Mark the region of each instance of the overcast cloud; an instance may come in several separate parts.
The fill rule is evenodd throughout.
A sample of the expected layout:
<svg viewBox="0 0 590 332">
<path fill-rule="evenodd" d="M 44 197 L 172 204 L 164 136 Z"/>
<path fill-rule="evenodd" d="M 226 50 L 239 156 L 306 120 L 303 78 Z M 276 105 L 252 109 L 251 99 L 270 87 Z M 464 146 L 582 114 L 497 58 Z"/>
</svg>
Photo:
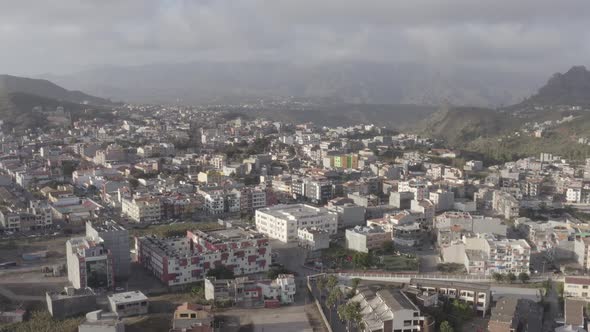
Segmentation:
<svg viewBox="0 0 590 332">
<path fill-rule="evenodd" d="M 466 64 L 480 66 L 494 66 L 524 70 L 566 70 L 570 65 L 585 64 L 590 57 L 590 0 L 294 0 L 4 0 L 0 5 L 0 73 L 27 75 L 72 72 L 99 65 L 122 65 L 209 60 L 221 61 L 280 60 L 299 62 L 314 62 L 340 60 L 399 61 L 425 62 L 446 65 Z"/>
</svg>

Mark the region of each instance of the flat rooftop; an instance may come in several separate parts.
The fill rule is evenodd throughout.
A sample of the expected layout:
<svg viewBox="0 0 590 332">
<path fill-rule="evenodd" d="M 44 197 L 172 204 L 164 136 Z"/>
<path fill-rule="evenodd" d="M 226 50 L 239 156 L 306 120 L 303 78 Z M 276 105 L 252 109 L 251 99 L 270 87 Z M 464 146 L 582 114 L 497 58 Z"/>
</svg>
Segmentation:
<svg viewBox="0 0 590 332">
<path fill-rule="evenodd" d="M 115 303 L 123 303 L 132 302 L 147 301 L 148 299 L 142 292 L 138 291 L 132 291 L 130 292 L 116 293 L 108 296 L 109 300 Z"/>
<path fill-rule="evenodd" d="M 268 208 L 259 209 L 258 211 L 267 214 L 271 215 L 277 218 L 298 218 L 326 214 L 330 211 L 325 208 L 317 208 L 309 205 L 301 204 L 284 204 L 282 205 L 278 205 Z"/>
</svg>

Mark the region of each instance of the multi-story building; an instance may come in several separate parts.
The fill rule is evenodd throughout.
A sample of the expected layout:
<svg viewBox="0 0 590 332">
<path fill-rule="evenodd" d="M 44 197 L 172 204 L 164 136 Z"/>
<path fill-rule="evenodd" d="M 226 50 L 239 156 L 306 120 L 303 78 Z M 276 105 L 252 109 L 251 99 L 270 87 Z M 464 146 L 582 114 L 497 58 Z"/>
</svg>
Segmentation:
<svg viewBox="0 0 590 332">
<path fill-rule="evenodd" d="M 150 271 L 166 285 L 171 286 L 185 284 L 201 280 L 205 277 L 208 271 L 216 267 L 223 266 L 231 270 L 237 275 L 257 273 L 267 271 L 271 261 L 271 251 L 268 239 L 262 235 L 236 229 L 228 229 L 205 233 L 197 230 L 187 232 L 187 237 L 180 237 L 161 239 L 152 236 L 135 238 L 135 248 L 137 255 L 137 261 Z"/>
<path fill-rule="evenodd" d="M 240 213 L 241 205 L 240 192 L 236 190 L 231 191 L 219 190 L 215 190 L 213 191 L 203 192 L 204 202 L 204 208 L 207 213 L 211 215 L 227 214 L 231 214 Z"/>
<path fill-rule="evenodd" d="M 463 264 L 469 274 L 490 275 L 494 273 L 513 273 L 517 275 L 521 273 L 529 273 L 531 248 L 525 240 L 504 239 L 500 240 L 489 234 L 483 234 L 472 237 L 464 237 L 460 243 L 452 244 L 442 249 L 443 260 L 447 262 Z"/>
<path fill-rule="evenodd" d="M 508 192 L 500 191 L 497 190 L 493 192 L 492 201 L 492 208 L 496 214 L 502 215 L 505 219 L 509 219 L 518 218 L 520 206 L 519 201 Z"/>
<path fill-rule="evenodd" d="M 113 265 L 113 269 L 116 279 L 124 279 L 129 277 L 131 260 L 130 252 L 129 231 L 114 221 L 107 221 L 93 224 L 88 220 L 86 223 L 86 237 L 94 242 L 102 244 L 104 248 L 110 251 Z"/>
<path fill-rule="evenodd" d="M 392 236 L 390 231 L 386 231 L 381 227 L 377 226 L 365 227 L 357 226 L 353 228 L 345 230 L 346 248 L 352 250 L 367 253 L 372 250 L 383 248 L 383 246 L 392 241 Z"/>
<path fill-rule="evenodd" d="M 274 239 L 277 239 L 283 242 L 292 242 L 297 241 L 297 233 L 299 228 L 314 227 L 325 230 L 330 234 L 336 234 L 338 225 L 337 214 L 322 207 L 315 207 L 303 204 L 295 204 L 291 205 L 278 205 L 257 210 L 255 216 L 256 227 L 258 231 Z"/>
<path fill-rule="evenodd" d="M 590 277 L 572 276 L 566 276 L 564 282 L 564 296 L 582 299 L 586 301 L 590 301 Z"/>
<path fill-rule="evenodd" d="M 472 306 L 473 310 L 485 317 L 490 307 L 492 298 L 489 284 L 482 284 L 442 280 L 412 279 L 411 278 L 410 285 L 422 291 L 434 292 L 447 298 L 460 300 Z"/>
<path fill-rule="evenodd" d="M 254 306 L 262 304 L 265 299 L 273 299 L 278 300 L 283 304 L 289 304 L 294 302 L 294 297 L 296 293 L 296 286 L 294 276 L 290 274 L 280 274 L 276 279 L 272 280 L 268 279 L 256 280 L 251 280 L 247 277 L 226 280 L 218 279 L 211 277 L 205 279 L 205 298 L 211 301 L 222 302 L 229 301 L 233 304 L 239 306 Z"/>
<path fill-rule="evenodd" d="M 404 292 L 398 289 L 384 289 L 380 290 L 375 293 L 368 289 L 363 289 L 348 301 L 360 303 L 363 327 L 365 332 L 385 332 L 408 331 L 420 331 L 423 329 L 425 318 L 415 304 L 406 296 Z"/>
<path fill-rule="evenodd" d="M 414 195 L 414 199 L 420 201 L 426 198 L 428 198 L 429 194 L 429 189 L 426 183 L 419 181 L 412 180 L 408 181 L 400 181 L 398 185 L 398 192 L 410 192 Z"/>
<path fill-rule="evenodd" d="M 240 201 L 240 209 L 241 213 L 251 214 L 256 210 L 267 206 L 267 191 L 263 188 L 259 188 L 245 187 L 239 191 Z"/>
<path fill-rule="evenodd" d="M 148 313 L 149 302 L 147 297 L 143 293 L 139 291 L 131 291 L 125 292 L 112 294 L 107 296 L 108 301 L 111 312 L 116 313 L 120 317 L 124 317 L 140 315 L 144 315 Z"/>
<path fill-rule="evenodd" d="M 160 221 L 162 213 L 162 203 L 159 197 L 155 197 L 146 196 L 144 197 L 137 197 L 130 199 L 122 199 L 122 213 L 128 217 L 132 221 L 140 223 L 148 223 Z"/>
<path fill-rule="evenodd" d="M 52 213 L 50 208 L 46 208 L 38 207 L 40 208 L 16 209 L 9 208 L 0 210 L 0 223 L 4 230 L 14 232 L 23 232 L 49 228 L 53 223 Z"/>
<path fill-rule="evenodd" d="M 112 254 L 104 245 L 83 237 L 69 239 L 66 243 L 66 254 L 68 278 L 74 288 L 78 289 L 88 287 L 93 289 L 102 288 L 109 289 L 113 287 L 115 275 L 114 275 Z"/>
<path fill-rule="evenodd" d="M 454 194 L 453 192 L 439 190 L 439 191 L 429 193 L 429 199 L 435 206 L 436 212 L 450 210 L 453 208 L 454 200 Z"/>
<path fill-rule="evenodd" d="M 319 229 L 315 227 L 306 227 L 298 229 L 298 242 L 300 246 L 310 250 L 318 250 L 325 249 L 329 248 L 330 244 L 330 233 L 323 229 Z"/>
<path fill-rule="evenodd" d="M 579 265 L 585 270 L 590 270 L 590 259 L 589 261 L 590 253 L 590 237 L 577 237 L 574 241 L 574 256 Z"/>
</svg>

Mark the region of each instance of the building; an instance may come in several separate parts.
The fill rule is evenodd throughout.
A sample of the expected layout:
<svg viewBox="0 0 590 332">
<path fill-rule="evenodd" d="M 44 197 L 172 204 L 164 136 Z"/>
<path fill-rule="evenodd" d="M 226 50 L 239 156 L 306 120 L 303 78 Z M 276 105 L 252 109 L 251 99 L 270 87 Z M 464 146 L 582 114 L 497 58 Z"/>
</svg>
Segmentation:
<svg viewBox="0 0 590 332">
<path fill-rule="evenodd" d="M 297 241 L 298 228 L 314 227 L 325 230 L 331 235 L 336 233 L 338 224 L 337 218 L 337 214 L 322 207 L 315 207 L 303 204 L 294 204 L 292 205 L 278 205 L 257 210 L 255 216 L 256 227 L 258 231 L 273 239 L 277 239 L 283 242 L 292 242 Z"/>
<path fill-rule="evenodd" d="M 78 332 L 125 332 L 125 324 L 122 322 L 117 314 L 110 312 L 105 312 L 102 310 L 97 310 L 87 313 L 85 316 L 85 320 L 80 324 L 78 328 Z"/>
<path fill-rule="evenodd" d="M 162 204 L 160 199 L 156 197 L 138 197 L 131 199 L 122 199 L 122 213 L 132 221 L 139 223 L 149 223 L 161 221 L 162 209 Z"/>
<path fill-rule="evenodd" d="M 40 208 L 16 209 L 9 208 L 5 209 L 0 209 L 0 224 L 5 231 L 18 232 L 25 232 L 50 228 L 53 223 L 52 213 L 50 208 Z"/>
<path fill-rule="evenodd" d="M 114 285 L 114 275 L 112 254 L 103 244 L 83 237 L 69 239 L 66 243 L 66 254 L 68 278 L 74 288 L 78 289 L 89 287 L 93 289 L 111 289 Z"/>
<path fill-rule="evenodd" d="M 489 284 L 482 284 L 465 282 L 419 279 L 411 279 L 410 286 L 418 289 L 422 291 L 433 292 L 443 296 L 448 299 L 456 299 L 462 301 L 471 305 L 474 311 L 485 317 L 491 305 L 491 292 Z"/>
<path fill-rule="evenodd" d="M 205 306 L 197 304 L 190 304 L 186 302 L 176 308 L 173 316 L 171 332 L 214 332 L 214 316 L 210 306 Z"/>
<path fill-rule="evenodd" d="M 127 229 L 112 220 L 99 223 L 95 223 L 94 225 L 89 221 L 86 222 L 86 237 L 94 241 L 102 244 L 111 254 L 113 265 L 113 270 L 116 279 L 124 279 L 129 277 L 131 260 L 130 251 L 129 233 Z"/>
<path fill-rule="evenodd" d="M 574 256 L 579 265 L 585 270 L 590 270 L 590 262 L 589 258 L 590 254 L 590 237 L 576 237 L 574 241 Z"/>
<path fill-rule="evenodd" d="M 495 307 L 492 308 L 491 315 L 488 325 L 488 332 L 503 332 L 526 331 L 533 332 L 542 330 L 543 316 L 543 307 L 530 299 L 525 299 L 512 296 L 506 296 L 497 300 Z"/>
<path fill-rule="evenodd" d="M 140 315 L 144 315 L 148 313 L 148 309 L 149 303 L 148 299 L 142 292 L 138 291 L 132 291 L 130 292 L 125 292 L 112 294 L 107 296 L 108 301 L 110 310 L 115 313 L 120 317 L 124 317 Z"/>
<path fill-rule="evenodd" d="M 366 209 L 365 207 L 354 204 L 352 199 L 344 198 L 337 198 L 330 201 L 327 207 L 329 211 L 336 213 L 338 218 L 338 228 L 343 228 L 352 227 L 365 224 L 366 216 Z"/>
<path fill-rule="evenodd" d="M 306 227 L 298 229 L 298 241 L 300 246 L 308 249 L 313 251 L 318 250 L 327 249 L 330 245 L 330 233 L 323 229 L 319 229 L 315 227 Z"/>
<path fill-rule="evenodd" d="M 590 277 L 582 277 L 566 276 L 564 282 L 564 296 L 569 297 L 586 300 L 586 301 L 590 301 Z"/>
<path fill-rule="evenodd" d="M 442 248 L 442 256 L 444 261 L 450 263 L 455 263 L 464 265 L 469 274 L 488 275 L 495 273 L 513 273 L 517 275 L 521 273 L 529 273 L 531 248 L 525 240 L 504 239 L 500 240 L 489 234 L 483 234 L 470 237 L 463 237 L 459 243 L 455 243 Z"/>
<path fill-rule="evenodd" d="M 235 275 L 240 275 L 264 272 L 268 270 L 271 260 L 271 251 L 268 238 L 262 235 L 238 229 L 226 229 L 207 233 L 200 231 L 188 231 L 186 237 L 178 237 L 163 239 L 159 239 L 153 236 L 135 238 L 135 247 L 137 255 L 137 261 L 147 269 L 166 285 L 171 286 L 186 284 L 204 279 L 208 271 L 216 267 L 223 266 L 233 271 Z"/>
<path fill-rule="evenodd" d="M 450 210 L 453 208 L 454 200 L 454 193 L 440 190 L 435 192 L 431 192 L 429 195 L 429 200 L 434 204 L 436 212 Z"/>
<path fill-rule="evenodd" d="M 502 216 L 506 219 L 511 219 L 519 217 L 519 213 L 520 205 L 518 200 L 509 193 L 497 190 L 493 192 L 492 201 L 492 208 L 494 212 Z"/>
<path fill-rule="evenodd" d="M 230 191 L 218 190 L 214 190 L 216 191 L 203 192 L 204 202 L 204 208 L 207 213 L 211 215 L 231 214 L 235 214 L 240 213 L 241 209 L 241 196 L 240 192 L 236 190 Z"/>
<path fill-rule="evenodd" d="M 424 325 L 425 318 L 415 304 L 406 296 L 404 292 L 398 289 L 384 289 L 374 292 L 368 289 L 362 289 L 354 296 L 348 302 L 358 302 L 361 308 L 362 322 L 364 326 L 364 331 L 369 332 L 385 332 L 408 331 L 421 331 Z"/>
<path fill-rule="evenodd" d="M 221 280 L 211 277 L 205 279 L 205 299 L 217 302 L 230 302 L 234 305 L 244 307 L 262 306 L 265 300 L 273 299 L 278 301 L 283 304 L 289 304 L 294 302 L 294 297 L 296 293 L 296 286 L 294 276 L 289 274 L 282 274 L 273 280 L 268 279 L 252 280 L 246 277 L 226 280 Z"/>
<path fill-rule="evenodd" d="M 369 226 L 365 227 L 357 226 L 351 229 L 347 229 L 345 232 L 346 248 L 352 250 L 367 253 L 372 250 L 383 248 L 384 245 L 391 243 L 392 239 L 391 232 L 385 230 L 381 227 L 377 226 Z"/>
<path fill-rule="evenodd" d="M 65 287 L 63 292 L 46 292 L 46 300 L 47 308 L 52 317 L 59 319 L 80 315 L 98 309 L 97 301 L 97 297 L 93 290 L 89 288 L 84 288 L 76 289 L 73 287 Z"/>
</svg>

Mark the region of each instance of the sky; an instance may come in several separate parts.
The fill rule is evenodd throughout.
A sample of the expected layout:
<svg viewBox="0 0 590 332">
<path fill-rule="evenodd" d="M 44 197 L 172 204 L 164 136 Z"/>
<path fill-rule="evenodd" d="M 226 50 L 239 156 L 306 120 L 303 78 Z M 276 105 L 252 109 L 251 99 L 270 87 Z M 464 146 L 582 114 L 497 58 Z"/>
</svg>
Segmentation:
<svg viewBox="0 0 590 332">
<path fill-rule="evenodd" d="M 413 62 L 453 66 L 465 64 L 519 70 L 566 71 L 571 65 L 584 65 L 590 58 L 590 0 L 286 0 L 1 0 L 0 5 L 0 73 L 21 75 L 64 74 L 106 65 L 137 65 L 155 63 L 177 63 L 201 61 L 242 61 L 265 60 L 310 63 L 336 61 Z"/>
</svg>

